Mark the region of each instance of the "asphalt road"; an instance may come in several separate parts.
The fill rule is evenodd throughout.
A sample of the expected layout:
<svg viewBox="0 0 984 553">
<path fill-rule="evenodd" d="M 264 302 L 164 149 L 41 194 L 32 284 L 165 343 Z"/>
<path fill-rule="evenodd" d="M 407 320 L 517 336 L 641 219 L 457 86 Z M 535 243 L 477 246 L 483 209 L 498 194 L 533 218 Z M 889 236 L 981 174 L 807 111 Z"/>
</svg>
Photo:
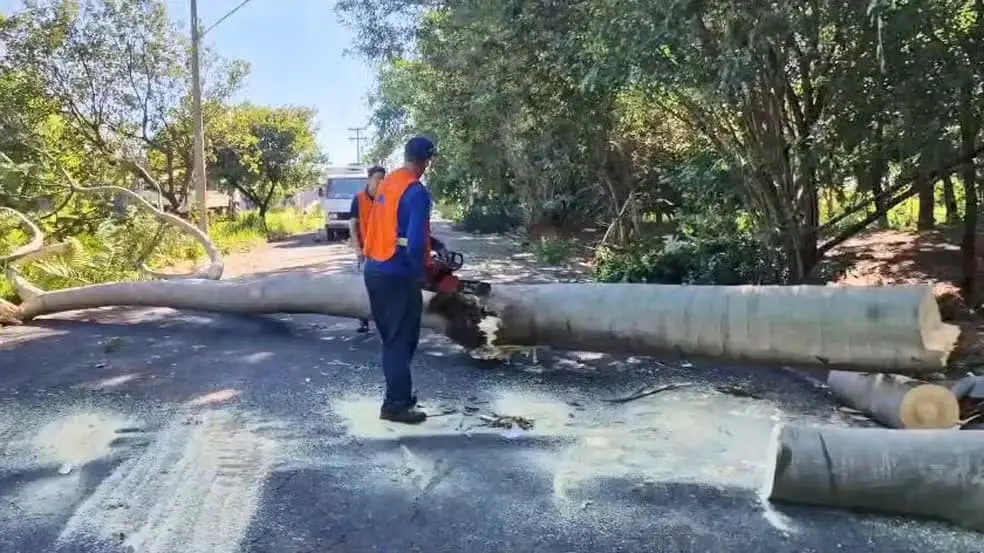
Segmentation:
<svg viewBox="0 0 984 553">
<path fill-rule="evenodd" d="M 385 425 L 375 418 L 381 383 L 376 338 L 354 333 L 355 322 L 316 316 L 245 317 L 155 309 L 107 309 L 43 319 L 30 326 L 0 331 L 0 552 L 177 553 L 426 551 L 431 552 L 820 552 L 981 552 L 982 538 L 941 524 L 826 510 L 786 507 L 772 513 L 757 500 L 768 431 L 780 419 L 846 424 L 823 393 L 782 371 L 661 364 L 654 360 L 544 351 L 538 366 L 524 358 L 507 367 L 479 366 L 440 336 L 426 335 L 416 365 L 415 380 L 423 405 L 435 416 L 419 428 Z M 602 400 L 630 394 L 641 386 L 686 381 L 693 385 L 620 405 Z M 492 413 L 532 418 L 530 430 L 482 427 Z"/>
</svg>

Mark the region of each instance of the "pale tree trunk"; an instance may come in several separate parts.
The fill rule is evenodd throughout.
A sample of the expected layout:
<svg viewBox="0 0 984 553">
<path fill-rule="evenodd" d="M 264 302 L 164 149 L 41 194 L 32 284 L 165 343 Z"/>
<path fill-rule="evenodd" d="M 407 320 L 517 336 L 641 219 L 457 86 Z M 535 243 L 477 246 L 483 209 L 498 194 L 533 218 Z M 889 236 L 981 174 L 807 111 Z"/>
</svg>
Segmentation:
<svg viewBox="0 0 984 553">
<path fill-rule="evenodd" d="M 18 307 L 0 299 L 0 324 L 18 324 L 33 317 L 34 303 L 42 304 L 49 293 L 33 285 L 19 271 L 23 265 L 43 258 L 70 252 L 74 245 L 70 241 L 45 245 L 45 237 L 41 229 L 22 213 L 11 208 L 0 206 L 0 211 L 6 211 L 16 216 L 32 236 L 31 241 L 0 260 L 0 265 L 6 264 L 6 275 L 24 303 Z M 154 271 L 141 261 L 139 268 L 147 277 L 165 280 L 185 278 L 219 280 L 225 267 L 220 253 L 208 236 L 193 225 L 179 217 L 155 207 L 140 195 L 123 187 L 113 186 L 79 187 L 63 169 L 62 174 L 70 184 L 71 190 L 83 193 L 112 192 L 134 202 L 141 208 L 148 210 L 163 224 L 170 224 L 192 235 L 205 249 L 209 262 L 206 266 L 184 274 L 177 274 Z"/>
<path fill-rule="evenodd" d="M 774 468 L 767 477 L 761 495 L 768 500 L 889 513 L 925 516 L 948 521 L 973 530 L 984 531 L 984 461 L 984 442 L 978 433 L 947 430 L 907 430 L 777 425 L 767 452 L 767 463 Z"/>
</svg>

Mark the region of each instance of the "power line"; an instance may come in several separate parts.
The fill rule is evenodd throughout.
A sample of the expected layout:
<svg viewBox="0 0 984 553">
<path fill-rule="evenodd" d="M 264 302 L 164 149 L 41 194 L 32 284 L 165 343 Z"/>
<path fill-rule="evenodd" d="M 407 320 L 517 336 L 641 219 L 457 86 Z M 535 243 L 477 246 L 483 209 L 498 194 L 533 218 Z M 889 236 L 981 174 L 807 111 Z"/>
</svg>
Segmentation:
<svg viewBox="0 0 984 553">
<path fill-rule="evenodd" d="M 348 128 L 349 132 L 354 132 L 355 136 L 350 137 L 349 140 L 356 142 L 356 159 L 357 163 L 362 163 L 362 143 L 368 141 L 368 137 L 363 135 L 362 132 L 366 130 L 366 127 L 362 127 L 358 128 Z"/>
<path fill-rule="evenodd" d="M 247 4 L 252 0 L 243 0 L 242 2 L 223 16 L 199 34 L 203 36 L 216 27 Z"/>
</svg>

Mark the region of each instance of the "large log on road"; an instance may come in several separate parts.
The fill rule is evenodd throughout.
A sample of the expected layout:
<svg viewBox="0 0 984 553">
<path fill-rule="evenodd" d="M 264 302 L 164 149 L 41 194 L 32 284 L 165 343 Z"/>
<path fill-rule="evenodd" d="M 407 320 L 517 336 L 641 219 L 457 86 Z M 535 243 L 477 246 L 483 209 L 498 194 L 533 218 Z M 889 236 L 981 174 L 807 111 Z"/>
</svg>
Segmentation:
<svg viewBox="0 0 984 553">
<path fill-rule="evenodd" d="M 833 365 L 846 370 L 872 370 L 882 372 L 931 372 L 943 368 L 959 337 L 959 327 L 943 323 L 930 286 L 862 287 L 830 286 L 671 286 L 667 285 L 581 283 L 533 285 L 495 285 L 489 307 L 503 319 L 497 336 L 501 344 L 546 345 L 560 348 L 659 355 L 673 353 L 773 364 Z"/>
<path fill-rule="evenodd" d="M 451 338 L 471 349 L 484 344 L 495 346 L 548 346 L 557 348 L 644 355 L 684 354 L 764 363 L 835 364 L 841 367 L 890 372 L 937 371 L 944 366 L 960 331 L 941 322 L 930 288 L 919 286 L 889 287 L 735 287 L 581 283 L 577 284 L 495 285 L 484 307 L 464 305 L 424 292 L 430 311 L 423 324 L 444 330 Z M 316 275 L 286 274 L 232 282 L 192 279 L 169 281 L 115 283 L 48 292 L 27 299 L 21 306 L 24 320 L 48 313 L 113 305 L 155 306 L 236 313 L 318 313 L 355 318 L 368 316 L 368 303 L 361 277 L 353 274 Z"/>
<path fill-rule="evenodd" d="M 946 520 L 977 531 L 984 531 L 984 444 L 978 433 L 955 430 L 904 430 L 869 428 L 815 427 L 796 425 L 776 425 L 767 455 L 767 462 L 774 468 L 767 476 L 762 495 L 769 500 L 897 514 L 917 515 Z"/>
</svg>

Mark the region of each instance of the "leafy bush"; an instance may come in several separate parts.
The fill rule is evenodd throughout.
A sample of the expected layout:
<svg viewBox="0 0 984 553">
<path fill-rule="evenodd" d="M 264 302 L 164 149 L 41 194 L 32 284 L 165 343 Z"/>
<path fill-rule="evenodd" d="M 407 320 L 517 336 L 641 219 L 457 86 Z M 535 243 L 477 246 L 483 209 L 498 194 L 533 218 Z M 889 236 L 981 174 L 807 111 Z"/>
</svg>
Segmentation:
<svg viewBox="0 0 984 553">
<path fill-rule="evenodd" d="M 138 268 L 141 261 L 154 268 L 161 268 L 178 261 L 196 258 L 203 251 L 191 238 L 168 226 L 162 229 L 157 221 L 147 214 L 138 212 L 135 208 L 129 208 L 125 215 L 112 217 L 99 223 L 94 232 L 81 234 L 68 240 L 71 246 L 68 252 L 29 264 L 24 269 L 25 277 L 45 289 L 58 289 L 119 280 L 132 280 L 142 278 Z M 0 249 L 6 253 L 28 242 L 28 237 L 22 230 L 5 233 Z M 15 295 L 12 286 L 5 280 L 0 280 L 0 295 L 9 299 Z M 159 238 L 158 247 L 151 248 Z"/>
<path fill-rule="evenodd" d="M 442 217 L 451 221 L 459 222 L 463 219 L 464 209 L 460 203 L 444 201 L 440 201 L 435 204 L 435 209 L 440 215 Z"/>
<path fill-rule="evenodd" d="M 789 273 L 784 255 L 778 248 L 767 245 L 748 235 L 739 234 L 715 239 L 669 239 L 635 245 L 622 251 L 602 250 L 598 255 L 595 272 L 596 279 L 605 282 L 637 282 L 667 284 L 711 284 L 728 285 L 751 284 L 783 284 L 789 281 Z"/>
<path fill-rule="evenodd" d="M 473 202 L 465 208 L 458 226 L 462 230 L 473 233 L 484 234 L 491 234 L 508 232 L 518 227 L 521 222 L 520 209 L 513 203 L 500 199 L 481 199 Z"/>
<path fill-rule="evenodd" d="M 557 265 L 568 261 L 571 257 L 574 246 L 574 242 L 569 240 L 559 239 L 550 239 L 544 237 L 533 243 L 532 248 L 534 255 L 539 262 L 549 265 Z"/>
</svg>

